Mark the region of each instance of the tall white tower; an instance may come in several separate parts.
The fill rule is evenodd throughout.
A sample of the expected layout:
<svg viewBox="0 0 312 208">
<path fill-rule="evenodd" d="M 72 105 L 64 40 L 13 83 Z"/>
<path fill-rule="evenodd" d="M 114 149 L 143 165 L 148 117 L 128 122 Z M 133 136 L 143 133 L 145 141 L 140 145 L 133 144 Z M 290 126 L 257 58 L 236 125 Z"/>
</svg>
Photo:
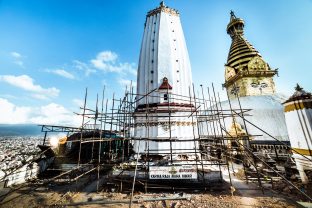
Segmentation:
<svg viewBox="0 0 312 208">
<path fill-rule="evenodd" d="M 196 121 L 189 117 L 195 106 L 192 101 L 188 98 L 192 91 L 192 79 L 190 62 L 178 11 L 166 6 L 161 2 L 159 7 L 147 13 L 139 61 L 137 81 L 137 90 L 135 120 L 135 129 L 134 136 L 137 138 L 149 138 L 147 145 L 145 140 L 140 143 L 139 153 L 150 151 L 149 154 L 165 154 L 170 152 L 194 152 L 196 146 L 195 142 L 190 140 L 197 136 L 197 132 Z M 138 142 L 135 142 L 135 152 L 138 147 Z M 189 140 L 183 142 L 175 140 Z"/>
</svg>

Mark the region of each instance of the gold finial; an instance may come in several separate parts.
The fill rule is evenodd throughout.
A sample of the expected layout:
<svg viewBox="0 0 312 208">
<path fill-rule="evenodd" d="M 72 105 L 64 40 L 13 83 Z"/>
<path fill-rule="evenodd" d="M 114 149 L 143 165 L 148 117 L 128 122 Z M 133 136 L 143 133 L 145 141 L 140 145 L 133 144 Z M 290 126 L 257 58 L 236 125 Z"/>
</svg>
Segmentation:
<svg viewBox="0 0 312 208">
<path fill-rule="evenodd" d="M 243 35 L 244 22 L 243 19 L 236 17 L 236 16 L 233 10 L 230 10 L 230 21 L 228 25 L 227 26 L 227 33 L 232 37 L 236 36 L 237 35 Z"/>
</svg>

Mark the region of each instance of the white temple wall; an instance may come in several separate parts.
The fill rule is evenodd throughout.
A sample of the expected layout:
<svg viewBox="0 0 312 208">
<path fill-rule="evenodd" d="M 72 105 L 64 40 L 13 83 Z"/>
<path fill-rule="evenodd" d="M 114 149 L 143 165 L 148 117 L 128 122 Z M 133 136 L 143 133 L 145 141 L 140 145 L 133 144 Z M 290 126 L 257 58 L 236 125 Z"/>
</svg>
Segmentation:
<svg viewBox="0 0 312 208">
<path fill-rule="evenodd" d="M 189 86 L 192 86 L 191 68 L 188 54 L 185 41 L 179 16 L 173 15 L 165 12 L 161 12 L 151 16 L 147 17 L 146 24 L 144 31 L 140 57 L 138 71 L 138 79 L 137 81 L 138 85 L 137 89 L 139 94 L 143 94 L 159 87 L 164 77 L 168 78 L 170 84 L 173 86 L 172 93 L 189 96 Z M 155 103 L 160 102 L 156 99 L 158 98 L 148 97 L 148 103 Z M 146 102 L 142 100 L 137 103 L 142 105 Z M 155 93 L 151 94 L 155 96 Z"/>
<path fill-rule="evenodd" d="M 244 118 L 252 123 L 250 124 L 246 121 L 246 125 L 249 135 L 258 135 L 250 138 L 251 140 L 262 141 L 276 141 L 268 135 L 263 132 L 252 125 L 253 124 L 265 131 L 271 135 L 275 138 L 280 141 L 289 141 L 285 119 L 284 111 L 283 106 L 276 96 L 247 96 L 240 98 L 240 102 L 242 109 L 251 109 L 251 111 L 244 113 L 249 115 L 244 117 Z M 238 113 L 240 113 L 240 108 L 239 103 L 237 99 L 232 99 L 231 102 L 232 108 Z M 232 117 L 228 117 L 224 119 L 226 129 L 229 130 L 231 127 L 233 121 Z M 220 103 L 223 110 L 230 110 L 230 107 L 228 101 L 224 101 Z M 238 116 L 234 117 L 244 130 L 245 128 L 243 119 Z M 219 122 L 214 122 L 217 135 L 220 135 L 221 131 Z M 207 128 L 206 126 L 201 134 L 208 134 L 208 132 L 211 136 L 214 132 L 211 128 L 207 133 Z M 224 126 L 222 119 L 221 121 L 221 125 Z M 217 109 L 213 105 L 212 109 Z M 206 111 L 210 114 L 210 109 Z M 230 111 L 226 111 L 226 113 L 230 113 Z M 219 111 L 220 109 L 219 105 L 218 107 Z"/>
<path fill-rule="evenodd" d="M 138 138 L 163 139 L 168 140 L 168 142 L 149 142 L 149 148 L 161 150 L 170 148 L 169 138 L 184 139 L 193 139 L 198 137 L 198 131 L 196 126 L 196 122 L 188 118 L 191 108 L 184 106 L 177 106 L 182 103 L 190 104 L 189 95 L 189 89 L 192 85 L 191 67 L 184 36 L 178 12 L 161 4 L 158 8 L 150 11 L 147 16 L 144 31 L 141 49 L 138 69 L 137 90 L 138 95 L 137 99 L 153 90 L 158 89 L 142 100 L 137 101 L 137 111 L 135 117 L 135 124 L 134 137 Z M 194 141 L 172 142 L 172 148 L 175 152 L 179 149 L 194 149 Z M 145 118 L 145 111 L 148 107 L 145 104 L 153 104 L 152 108 L 157 112 L 164 111 L 164 113 L 149 113 L 149 118 Z M 179 111 L 171 115 L 182 115 L 182 117 L 170 117 L 171 128 L 169 128 L 169 109 Z M 140 153 L 145 152 L 147 147 L 144 140 L 140 144 Z M 158 90 L 163 83 L 165 76 L 168 80 L 167 85 L 168 91 L 163 87 Z M 134 142 L 134 150 L 137 151 L 138 142 Z M 164 94 L 169 94 L 168 100 L 163 99 Z M 170 104 L 171 102 L 174 106 L 165 106 L 164 104 Z M 155 107 L 154 103 L 161 104 Z M 182 95 L 188 97 L 178 97 Z M 191 96 L 193 90 L 191 87 Z M 180 112 L 187 110 L 189 112 Z M 193 124 L 195 128 L 193 133 Z"/>
<path fill-rule="evenodd" d="M 299 172 L 301 180 L 305 184 L 309 182 L 308 178 L 304 170 L 312 170 L 312 162 L 309 160 L 312 160 L 311 154 L 312 146 L 312 109 L 306 108 L 300 109 L 300 105 L 303 105 L 300 100 L 299 102 L 293 101 L 285 104 L 285 109 L 290 106 L 295 106 L 295 110 L 285 110 L 285 116 L 291 147 L 295 150 L 293 156 L 295 159 L 297 168 Z"/>
<path fill-rule="evenodd" d="M 176 58 L 174 52 L 172 51 L 174 46 L 173 44 L 174 40 L 174 38 L 170 29 L 174 28 L 170 25 L 170 23 L 169 14 L 165 13 L 162 12 L 161 14 L 159 32 L 159 37 L 158 66 L 158 75 L 159 73 L 158 87 L 161 83 L 163 77 L 167 77 L 169 81 L 169 83 L 173 83 L 173 76 L 172 71 L 174 67 L 174 59 Z"/>
<path fill-rule="evenodd" d="M 312 109 L 301 109 L 292 111 L 285 113 L 286 123 L 291 145 L 293 148 L 306 149 L 306 150 L 311 149 L 312 151 L 312 140 L 311 142 L 312 131 L 311 126 L 312 128 Z"/>
<path fill-rule="evenodd" d="M 151 116 L 159 116 L 159 119 L 154 119 L 142 117 L 145 113 L 141 114 L 141 117 L 136 119 L 137 128 L 136 126 L 135 131 L 134 137 L 138 139 L 140 138 L 159 139 L 164 140 L 159 142 L 155 141 L 148 141 L 149 149 L 155 150 L 157 149 L 160 151 L 151 151 L 150 154 L 155 153 L 153 154 L 167 152 L 170 148 L 170 137 L 173 141 L 175 139 L 184 140 L 191 140 L 198 137 L 198 131 L 196 123 L 192 125 L 195 122 L 191 117 L 186 119 L 186 114 L 181 112 L 177 112 L 171 116 L 180 115 L 184 116 L 180 118 L 176 118 L 172 117 L 170 120 L 172 126 L 169 126 L 169 117 L 160 117 L 168 115 L 166 113 L 152 114 L 148 114 Z M 171 146 L 173 152 L 185 152 L 186 148 L 190 152 L 196 152 L 194 147 L 197 142 L 191 141 L 186 141 L 184 142 L 172 142 L 172 148 Z M 141 154 L 147 151 L 146 141 L 141 141 L 139 151 Z M 135 142 L 134 146 L 134 150 L 137 151 L 138 147 L 138 142 Z M 162 142 L 166 140 L 168 142 Z M 198 146 L 195 147 L 198 148 Z"/>
</svg>

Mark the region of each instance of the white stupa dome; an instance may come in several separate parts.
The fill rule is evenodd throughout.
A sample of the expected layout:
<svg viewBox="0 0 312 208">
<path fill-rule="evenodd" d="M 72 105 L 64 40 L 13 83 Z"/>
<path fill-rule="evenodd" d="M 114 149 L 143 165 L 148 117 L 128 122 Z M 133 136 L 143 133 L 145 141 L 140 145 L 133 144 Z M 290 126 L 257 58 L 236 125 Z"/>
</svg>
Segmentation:
<svg viewBox="0 0 312 208">
<path fill-rule="evenodd" d="M 247 120 L 253 124 L 246 122 L 246 127 L 249 135 L 256 135 L 250 138 L 254 141 L 276 141 L 275 139 L 282 141 L 289 141 L 287 130 L 282 102 L 283 101 L 281 97 L 277 95 L 265 95 L 263 96 L 250 96 L 240 97 L 238 102 L 238 99 L 230 99 L 232 109 L 238 113 L 242 112 L 240 111 L 239 100 L 242 109 L 249 109 L 251 110 L 245 113 L 248 115 L 243 117 Z M 221 102 L 221 106 L 223 110 L 230 110 L 229 100 Z M 226 130 L 229 130 L 232 124 L 233 120 L 231 117 L 225 119 Z M 243 119 L 236 115 L 236 122 L 240 124 L 244 130 L 245 128 Z M 271 137 L 260 130 L 256 127 L 262 128 L 261 129 L 273 136 L 274 138 Z M 257 127 L 253 126 L 252 124 L 256 125 Z"/>
</svg>

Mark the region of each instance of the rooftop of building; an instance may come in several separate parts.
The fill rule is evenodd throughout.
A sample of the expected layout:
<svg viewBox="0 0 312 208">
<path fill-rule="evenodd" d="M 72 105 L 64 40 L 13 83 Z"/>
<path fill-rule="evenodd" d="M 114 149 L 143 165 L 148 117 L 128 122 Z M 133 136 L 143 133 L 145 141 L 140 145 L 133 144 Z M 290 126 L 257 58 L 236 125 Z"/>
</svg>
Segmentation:
<svg viewBox="0 0 312 208">
<path fill-rule="evenodd" d="M 163 80 L 162 84 L 160 85 L 158 89 L 160 89 L 171 90 L 172 88 L 173 87 L 169 84 L 168 79 L 169 78 L 164 77 Z"/>
<path fill-rule="evenodd" d="M 295 88 L 295 91 L 292 96 L 291 96 L 283 103 L 293 102 L 291 101 L 303 100 L 312 99 L 312 94 L 310 92 L 306 92 L 298 83 Z"/>
</svg>

